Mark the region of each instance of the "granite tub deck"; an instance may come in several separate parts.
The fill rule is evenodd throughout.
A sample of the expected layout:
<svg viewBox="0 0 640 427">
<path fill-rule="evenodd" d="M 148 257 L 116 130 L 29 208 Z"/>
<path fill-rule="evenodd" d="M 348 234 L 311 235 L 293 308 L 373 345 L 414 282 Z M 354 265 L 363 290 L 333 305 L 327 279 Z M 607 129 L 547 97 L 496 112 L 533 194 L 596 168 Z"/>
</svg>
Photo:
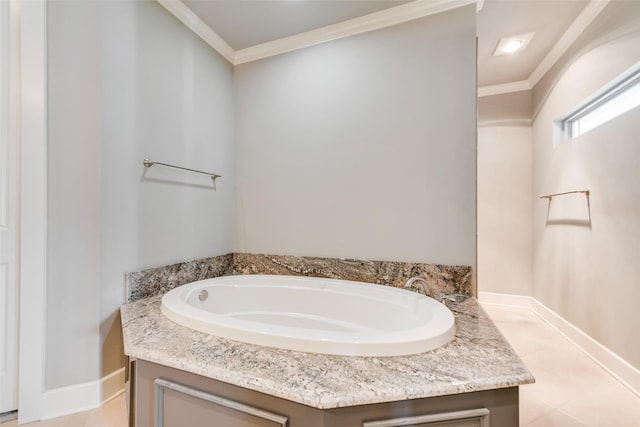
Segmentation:
<svg viewBox="0 0 640 427">
<path fill-rule="evenodd" d="M 433 397 L 514 387 L 535 382 L 533 377 L 484 311 L 474 297 L 458 297 L 459 301 L 447 303 L 455 316 L 457 329 L 455 338 L 445 346 L 432 351 L 416 355 L 392 357 L 352 357 L 305 353 L 247 344 L 221 338 L 203 333 L 175 324 L 163 316 L 160 310 L 161 296 L 154 296 L 121 306 L 121 313 L 125 352 L 130 357 L 177 369 L 319 409 L 329 409 Z"/>
</svg>

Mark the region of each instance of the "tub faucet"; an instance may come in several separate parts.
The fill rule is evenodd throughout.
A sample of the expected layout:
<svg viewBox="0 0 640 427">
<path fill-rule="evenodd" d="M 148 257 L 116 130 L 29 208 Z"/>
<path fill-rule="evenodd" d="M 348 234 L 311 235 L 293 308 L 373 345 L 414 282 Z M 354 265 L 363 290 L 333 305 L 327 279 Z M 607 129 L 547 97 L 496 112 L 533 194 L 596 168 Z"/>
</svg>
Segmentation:
<svg viewBox="0 0 640 427">
<path fill-rule="evenodd" d="M 404 288 L 407 289 L 411 289 L 413 284 L 416 283 L 420 285 L 419 288 L 422 292 L 425 295 L 432 298 L 434 297 L 433 291 L 427 281 L 423 277 L 415 276 L 408 279 L 405 283 Z"/>
</svg>

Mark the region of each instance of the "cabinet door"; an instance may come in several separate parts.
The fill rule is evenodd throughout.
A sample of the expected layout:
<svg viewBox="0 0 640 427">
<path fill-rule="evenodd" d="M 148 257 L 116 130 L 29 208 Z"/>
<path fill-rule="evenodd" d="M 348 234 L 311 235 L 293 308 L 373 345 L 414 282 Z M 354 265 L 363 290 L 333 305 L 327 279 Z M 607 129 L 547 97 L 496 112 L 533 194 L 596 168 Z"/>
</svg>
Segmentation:
<svg viewBox="0 0 640 427">
<path fill-rule="evenodd" d="M 489 416 L 489 410 L 485 408 L 476 409 L 450 412 L 408 417 L 376 421 L 369 421 L 362 423 L 363 427 L 490 427 Z"/>
<path fill-rule="evenodd" d="M 283 416 L 227 399 L 180 384 L 160 378 L 154 380 L 155 406 L 154 427 L 214 427 L 218 426 L 235 427 L 288 427 L 288 418 Z"/>
</svg>

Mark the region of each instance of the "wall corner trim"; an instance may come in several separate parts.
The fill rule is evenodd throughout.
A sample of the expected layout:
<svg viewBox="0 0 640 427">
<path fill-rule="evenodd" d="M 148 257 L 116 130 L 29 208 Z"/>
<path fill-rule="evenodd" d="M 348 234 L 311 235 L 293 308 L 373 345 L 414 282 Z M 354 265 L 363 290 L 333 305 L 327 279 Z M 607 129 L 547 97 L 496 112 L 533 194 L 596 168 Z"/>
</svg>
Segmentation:
<svg viewBox="0 0 640 427">
<path fill-rule="evenodd" d="M 508 306 L 530 310 L 579 349 L 636 395 L 640 397 L 640 370 L 635 367 L 573 325 L 533 297 L 527 296 L 485 292 L 479 292 L 479 301 L 483 304 Z"/>
<path fill-rule="evenodd" d="M 47 3 L 43 0 L 24 2 L 11 2 L 11 6 L 19 5 L 20 11 L 14 15 L 18 26 L 21 57 L 19 62 L 20 120 L 20 204 L 19 209 L 20 213 L 19 310 L 19 349 L 18 422 L 22 424 L 40 419 L 43 405 L 44 365 L 47 234 L 47 56 L 46 45 L 47 41 L 46 20 Z"/>
<path fill-rule="evenodd" d="M 155 0 L 166 9 L 226 59 L 233 64 L 234 61 L 235 51 L 216 33 L 190 9 L 180 0 Z"/>
<path fill-rule="evenodd" d="M 95 381 L 50 390 L 45 392 L 43 405 L 42 420 L 54 418 L 96 408 L 116 397 L 124 392 L 125 374 L 125 368 L 123 367 L 104 377 Z"/>
<path fill-rule="evenodd" d="M 521 80 L 523 81 L 518 81 L 495 85 L 479 87 L 477 92 L 477 96 L 480 97 L 490 96 L 503 94 L 515 92 L 531 90 L 532 86 L 530 85 L 528 80 Z"/>
<path fill-rule="evenodd" d="M 590 0 L 578 16 L 556 43 L 528 78 L 529 85 L 533 88 L 539 81 L 574 43 L 578 38 L 603 10 L 609 4 L 610 0 Z"/>
</svg>

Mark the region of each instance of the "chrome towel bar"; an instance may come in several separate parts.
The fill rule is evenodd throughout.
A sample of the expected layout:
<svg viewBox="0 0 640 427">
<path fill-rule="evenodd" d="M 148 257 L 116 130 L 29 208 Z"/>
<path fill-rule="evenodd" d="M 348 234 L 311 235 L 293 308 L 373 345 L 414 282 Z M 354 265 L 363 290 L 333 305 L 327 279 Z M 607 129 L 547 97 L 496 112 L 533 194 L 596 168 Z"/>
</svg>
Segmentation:
<svg viewBox="0 0 640 427">
<path fill-rule="evenodd" d="M 143 164 L 147 169 L 154 165 L 160 165 L 168 167 L 175 168 L 192 172 L 202 174 L 209 175 L 214 182 L 216 179 L 221 177 L 221 175 L 216 174 L 202 171 L 184 167 L 169 164 L 158 162 L 152 161 L 149 159 L 144 159 Z"/>
</svg>

